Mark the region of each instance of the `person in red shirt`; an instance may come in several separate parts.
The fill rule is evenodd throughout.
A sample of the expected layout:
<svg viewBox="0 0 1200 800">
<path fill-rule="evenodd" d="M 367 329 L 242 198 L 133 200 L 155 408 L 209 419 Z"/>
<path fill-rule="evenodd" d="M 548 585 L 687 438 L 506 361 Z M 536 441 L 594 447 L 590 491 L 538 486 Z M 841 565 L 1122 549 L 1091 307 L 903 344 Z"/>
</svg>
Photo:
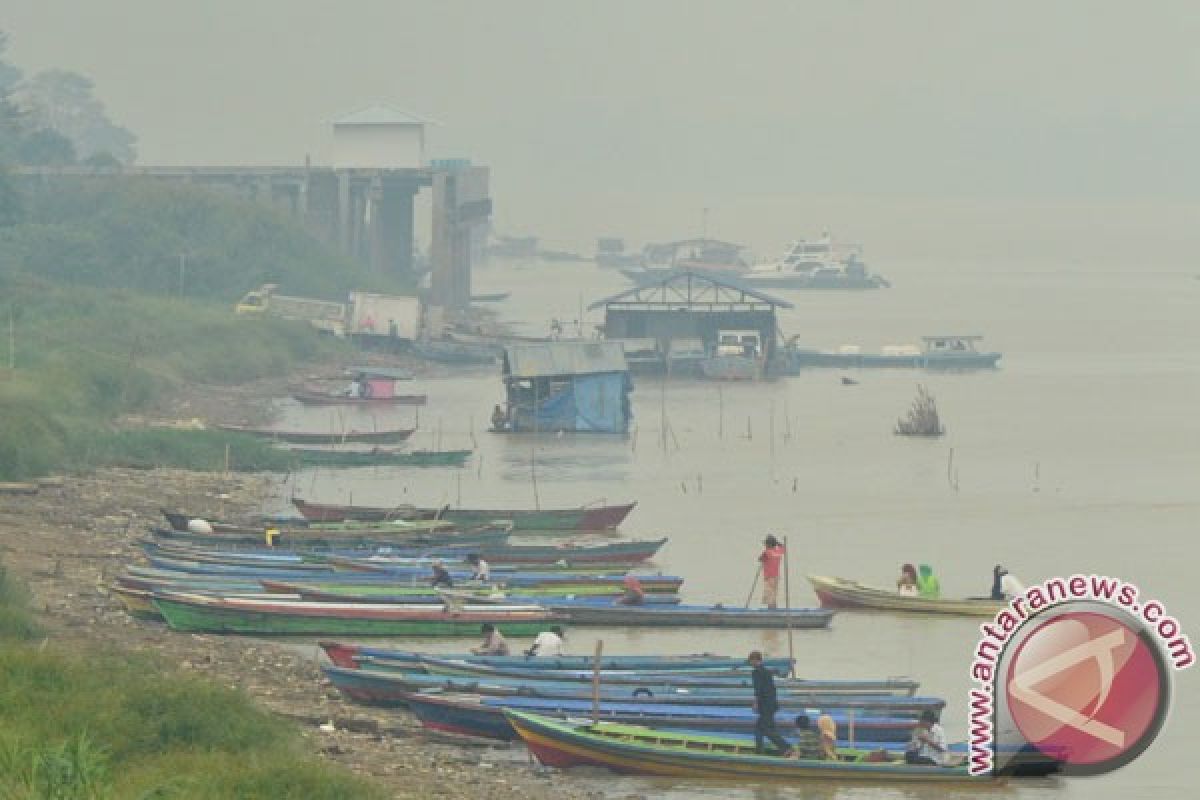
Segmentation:
<svg viewBox="0 0 1200 800">
<path fill-rule="evenodd" d="M 759 557 L 763 578 L 763 589 L 762 602 L 769 609 L 777 608 L 778 589 L 781 566 L 784 555 L 784 546 L 772 535 L 767 535 L 764 541 L 764 549 Z"/>
</svg>

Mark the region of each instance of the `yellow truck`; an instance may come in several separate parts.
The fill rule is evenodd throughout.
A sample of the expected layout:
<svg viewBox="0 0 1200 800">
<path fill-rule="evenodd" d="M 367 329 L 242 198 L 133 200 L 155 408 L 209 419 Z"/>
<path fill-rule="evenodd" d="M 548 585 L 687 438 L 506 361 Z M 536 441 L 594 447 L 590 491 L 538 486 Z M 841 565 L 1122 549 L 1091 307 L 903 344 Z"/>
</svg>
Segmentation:
<svg viewBox="0 0 1200 800">
<path fill-rule="evenodd" d="M 289 319 L 307 321 L 319 330 L 338 336 L 415 340 L 418 336 L 421 318 L 421 303 L 417 297 L 350 291 L 348 303 L 344 303 L 278 294 L 276 284 L 265 284 L 258 289 L 248 292 L 238 303 L 235 310 L 239 314 L 269 314 Z"/>
<path fill-rule="evenodd" d="M 347 304 L 324 300 L 283 295 L 277 293 L 278 284 L 265 284 L 258 289 L 246 293 L 234 308 L 238 314 L 268 314 L 288 319 L 307 321 L 320 331 L 339 336 L 346 335 Z"/>
</svg>

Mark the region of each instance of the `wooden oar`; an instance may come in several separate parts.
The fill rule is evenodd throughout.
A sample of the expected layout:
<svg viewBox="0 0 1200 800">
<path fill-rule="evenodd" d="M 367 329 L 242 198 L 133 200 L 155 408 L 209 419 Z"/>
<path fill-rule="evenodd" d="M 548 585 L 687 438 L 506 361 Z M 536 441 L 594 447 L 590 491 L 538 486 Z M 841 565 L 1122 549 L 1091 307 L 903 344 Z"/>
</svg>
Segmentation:
<svg viewBox="0 0 1200 800">
<path fill-rule="evenodd" d="M 744 608 L 749 609 L 752 598 L 757 586 L 758 580 L 762 573 L 763 567 L 761 563 L 760 563 L 751 586 Z"/>
</svg>

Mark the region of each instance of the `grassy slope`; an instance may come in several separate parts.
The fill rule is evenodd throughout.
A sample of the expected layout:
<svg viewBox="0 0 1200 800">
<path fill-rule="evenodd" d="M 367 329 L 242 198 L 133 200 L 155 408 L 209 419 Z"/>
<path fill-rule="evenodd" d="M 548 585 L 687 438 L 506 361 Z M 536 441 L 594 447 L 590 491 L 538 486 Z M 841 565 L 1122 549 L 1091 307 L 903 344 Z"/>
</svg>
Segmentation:
<svg viewBox="0 0 1200 800">
<path fill-rule="evenodd" d="M 322 800 L 383 797 L 382 792 L 338 767 L 314 761 L 295 731 L 286 723 L 255 709 L 244 695 L 189 676 L 174 674 L 152 659 L 121 653 L 65 653 L 29 643 L 38 633 L 25 605 L 24 593 L 0 567 L 0 796 L 12 800 L 106 800 L 120 798 L 174 798 L 178 800 L 209 800 L 300 797 Z"/>
</svg>

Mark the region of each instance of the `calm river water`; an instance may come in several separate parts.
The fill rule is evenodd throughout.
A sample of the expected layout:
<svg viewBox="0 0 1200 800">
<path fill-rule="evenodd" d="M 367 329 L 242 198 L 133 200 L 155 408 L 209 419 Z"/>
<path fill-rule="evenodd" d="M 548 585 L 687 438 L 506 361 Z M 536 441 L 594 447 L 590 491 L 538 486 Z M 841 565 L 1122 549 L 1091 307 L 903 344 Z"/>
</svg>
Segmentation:
<svg viewBox="0 0 1200 800">
<path fill-rule="evenodd" d="M 797 376 L 751 386 L 639 379 L 633 394 L 636 431 L 627 436 L 503 437 L 484 432 L 492 406 L 504 396 L 497 368 L 445 369 L 417 383 L 429 396 L 413 446 L 476 447 L 467 469 L 325 471 L 300 474 L 279 491 L 331 502 L 532 506 L 536 497 L 545 506 L 637 499 L 639 504 L 620 534 L 630 537 L 670 536 L 657 564 L 665 572 L 683 575 L 685 601 L 743 604 L 753 578 L 759 542 L 768 531 L 789 537 L 792 605 L 816 604 L 805 574 L 832 574 L 887 585 L 904 561 L 933 563 L 947 596 L 986 593 L 992 564 L 1002 562 L 1027 583 L 1055 575 L 1089 571 L 1126 578 L 1161 600 L 1200 645 L 1200 597 L 1195 589 L 1200 469 L 1200 282 L 1188 271 L 1072 271 L 1026 263 L 1018 270 L 893 263 L 876 265 L 895 287 L 873 292 L 778 292 L 796 305 L 781 314 L 782 329 L 816 347 L 913 343 L 923 334 L 980 333 L 1005 356 L 998 371 L 944 375 L 905 370 L 856 372 L 859 386 L 841 386 L 837 370 L 814 369 Z M 944 721 L 951 739 L 964 739 L 968 665 L 977 636 L 977 620 L 843 613 L 829 631 L 796 633 L 795 650 L 801 676 L 874 677 L 907 674 L 922 680 L 922 693 L 948 698 Z M 1171 720 L 1151 749 L 1124 770 L 1097 779 L 1017 785 L 997 792 L 1015 798 L 1191 797 L 1200 781 L 1200 760 L 1186 755 L 1200 737 L 1197 676 L 1178 674 Z M 513 296 L 495 308 L 524 333 L 546 334 L 551 317 L 576 321 L 581 306 L 629 286 L 620 275 L 586 264 L 508 265 L 478 270 L 477 291 L 512 290 Z M 580 629 L 568 632 L 571 652 L 590 653 L 598 636 L 608 653 L 788 651 L 786 634 L 731 631 L 639 631 Z M 821 786 L 756 789 L 592 777 L 580 776 L 617 796 L 773 798 L 931 797 L 930 790 Z M 918 381 L 930 387 L 949 430 L 939 441 L 916 441 L 894 436 L 890 428 L 911 403 Z M 319 426 L 331 412 L 287 409 Z M 464 642 L 408 643 L 446 651 Z M 600 311 L 585 313 L 584 331 L 602 321 Z M 411 409 L 377 421 L 412 421 Z M 673 436 L 661 437 L 664 413 Z"/>
</svg>

